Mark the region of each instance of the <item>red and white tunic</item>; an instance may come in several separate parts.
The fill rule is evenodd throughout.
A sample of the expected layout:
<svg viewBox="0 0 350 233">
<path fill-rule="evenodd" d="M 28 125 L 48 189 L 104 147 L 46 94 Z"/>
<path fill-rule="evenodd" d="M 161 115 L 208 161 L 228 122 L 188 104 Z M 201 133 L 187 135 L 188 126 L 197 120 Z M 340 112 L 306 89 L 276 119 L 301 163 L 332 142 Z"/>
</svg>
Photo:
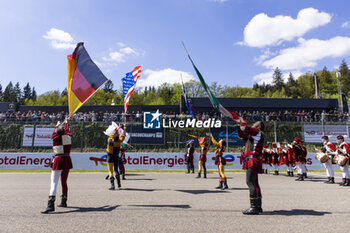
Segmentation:
<svg viewBox="0 0 350 233">
<path fill-rule="evenodd" d="M 53 141 L 53 148 L 54 158 L 52 164 L 52 170 L 62 170 L 69 169 L 73 168 L 71 159 L 70 155 L 71 147 L 71 133 L 68 127 L 68 123 L 65 123 L 64 130 L 64 134 L 60 136 L 57 132 L 57 126 L 54 130 L 51 136 L 51 138 Z"/>
<path fill-rule="evenodd" d="M 344 142 L 340 144 L 338 149 L 338 153 L 340 153 L 346 156 L 349 156 L 350 154 L 350 149 L 349 145 L 345 142 Z"/>
</svg>

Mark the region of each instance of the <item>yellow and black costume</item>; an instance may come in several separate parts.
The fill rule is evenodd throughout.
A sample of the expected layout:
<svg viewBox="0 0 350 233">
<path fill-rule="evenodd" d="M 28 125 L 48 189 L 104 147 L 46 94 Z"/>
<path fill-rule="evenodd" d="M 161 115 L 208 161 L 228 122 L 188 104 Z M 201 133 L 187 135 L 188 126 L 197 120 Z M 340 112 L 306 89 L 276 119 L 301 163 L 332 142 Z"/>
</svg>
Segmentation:
<svg viewBox="0 0 350 233">
<path fill-rule="evenodd" d="M 111 183 L 110 191 L 115 189 L 113 173 L 113 167 L 116 174 L 117 183 L 119 188 L 121 187 L 120 176 L 118 171 L 119 163 L 119 155 L 121 143 L 124 141 L 125 137 L 125 129 L 124 129 L 122 134 L 119 136 L 117 132 L 116 133 L 109 136 L 107 146 L 107 165 L 109 174 L 109 178 Z"/>
<path fill-rule="evenodd" d="M 226 165 L 226 161 L 223 157 L 223 152 L 225 148 L 226 144 L 227 143 L 223 140 L 220 140 L 218 143 L 211 135 L 211 140 L 212 142 L 215 146 L 215 153 L 216 157 L 215 160 L 215 164 L 218 165 L 218 169 L 220 178 L 219 179 L 220 183 L 218 187 L 215 188 L 219 189 L 228 189 L 227 181 L 226 177 L 224 173 L 224 166 Z"/>
</svg>

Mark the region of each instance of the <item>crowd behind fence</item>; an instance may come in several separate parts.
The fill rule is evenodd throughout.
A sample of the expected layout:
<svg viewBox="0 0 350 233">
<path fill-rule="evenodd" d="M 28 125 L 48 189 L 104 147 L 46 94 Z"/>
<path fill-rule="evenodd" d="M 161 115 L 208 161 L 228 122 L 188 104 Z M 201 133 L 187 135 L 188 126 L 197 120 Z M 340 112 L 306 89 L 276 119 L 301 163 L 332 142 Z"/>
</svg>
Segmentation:
<svg viewBox="0 0 350 233">
<path fill-rule="evenodd" d="M 235 111 L 236 114 L 241 116 L 246 120 L 250 122 L 255 121 L 271 122 L 275 121 L 282 122 L 350 122 L 350 114 L 347 112 L 342 113 L 335 110 L 325 111 L 307 111 L 303 110 L 295 111 L 290 111 L 286 110 L 284 111 L 274 111 L 270 112 L 262 111 Z M 125 115 L 124 112 L 96 112 L 93 111 L 89 112 L 82 112 L 74 113 L 71 117 L 72 122 L 109 122 L 113 121 L 118 122 L 134 122 L 138 123 L 143 121 L 143 112 L 139 111 L 133 111 Z M 59 120 L 63 121 L 68 114 L 67 112 L 50 113 L 39 111 L 33 111 L 23 112 L 17 111 L 19 112 L 0 112 L 0 122 L 31 123 L 41 123 L 46 124 L 50 122 L 56 122 Z M 198 113 L 198 117 L 204 120 L 211 118 L 226 120 L 223 116 L 218 114 L 215 112 L 204 112 L 202 113 Z M 188 117 L 190 117 L 184 113 L 168 112 L 163 112 L 162 114 L 164 118 L 171 118 L 182 119 Z"/>
<path fill-rule="evenodd" d="M 133 151 L 167 151 L 171 152 L 178 151 L 185 151 L 185 142 L 192 138 L 188 135 L 204 136 L 209 131 L 216 132 L 216 135 L 221 135 L 224 139 L 228 139 L 228 151 L 236 152 L 244 145 L 236 141 L 234 143 L 231 139 L 236 137 L 235 130 L 236 127 L 232 121 L 223 121 L 223 125 L 220 129 L 196 128 L 164 128 L 164 144 L 160 145 L 142 144 L 144 145 L 135 144 L 131 141 L 133 147 Z M 79 122 L 70 121 L 70 128 L 72 132 L 72 147 L 73 151 L 82 151 L 91 152 L 104 150 L 106 146 L 107 136 L 103 133 L 111 122 L 87 122 L 83 121 Z M 20 124 L 13 122 L 0 122 L 0 150 L 17 152 L 18 151 L 51 151 L 50 147 L 43 148 L 41 147 L 22 147 L 24 127 L 45 128 L 53 128 L 55 123 L 44 122 L 31 124 Z M 275 141 L 282 142 L 286 140 L 290 142 L 296 137 L 303 139 L 304 136 L 303 125 L 322 125 L 319 123 L 299 122 L 279 122 L 265 122 L 265 143 Z M 350 126 L 350 123 L 346 123 L 324 122 L 324 125 L 341 124 Z M 133 123 L 128 126 L 128 130 L 132 126 L 139 126 L 142 130 L 141 123 Z"/>
</svg>

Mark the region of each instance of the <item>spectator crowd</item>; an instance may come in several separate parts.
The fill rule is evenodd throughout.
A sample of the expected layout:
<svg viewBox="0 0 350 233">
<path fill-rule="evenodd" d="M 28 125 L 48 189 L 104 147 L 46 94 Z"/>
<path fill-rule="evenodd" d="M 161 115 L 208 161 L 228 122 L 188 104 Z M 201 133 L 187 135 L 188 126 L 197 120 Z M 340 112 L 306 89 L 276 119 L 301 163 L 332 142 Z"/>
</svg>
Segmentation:
<svg viewBox="0 0 350 233">
<path fill-rule="evenodd" d="M 308 111 L 302 110 L 294 112 L 285 110 L 287 111 L 275 111 L 271 112 L 261 111 L 235 111 L 235 113 L 241 116 L 246 120 L 250 122 L 255 121 L 259 121 L 268 122 L 272 121 L 291 122 L 350 122 L 350 114 L 346 112 L 342 113 L 338 113 L 336 110 L 324 111 Z M 50 113 L 38 111 L 33 111 L 23 112 L 17 111 L 19 112 L 0 112 L 0 122 L 31 123 L 41 123 L 46 124 L 52 122 L 63 121 L 68 114 L 67 112 Z M 109 122 L 113 121 L 118 122 L 142 122 L 143 118 L 143 112 L 137 111 L 133 111 L 125 115 L 124 112 L 96 112 L 93 111 L 89 112 L 79 112 L 72 115 L 71 119 L 76 122 Z M 203 120 L 211 118 L 226 120 L 226 118 L 214 112 L 206 112 L 202 113 L 198 113 L 197 117 Z M 163 112 L 163 118 L 172 118 L 183 119 L 192 116 L 189 116 L 184 113 L 179 114 L 175 112 Z"/>
</svg>

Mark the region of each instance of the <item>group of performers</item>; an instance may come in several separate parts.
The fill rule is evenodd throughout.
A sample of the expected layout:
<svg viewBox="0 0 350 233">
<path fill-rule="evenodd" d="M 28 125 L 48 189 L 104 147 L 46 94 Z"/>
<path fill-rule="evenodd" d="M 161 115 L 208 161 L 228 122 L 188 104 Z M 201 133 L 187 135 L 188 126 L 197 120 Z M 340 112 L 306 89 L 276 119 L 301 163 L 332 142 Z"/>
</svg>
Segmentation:
<svg viewBox="0 0 350 233">
<path fill-rule="evenodd" d="M 234 121 L 237 125 L 237 136 L 246 142 L 241 153 L 242 163 L 242 169 L 246 170 L 246 183 L 249 189 L 250 208 L 244 211 L 243 214 L 250 215 L 256 215 L 263 212 L 262 207 L 262 194 L 258 179 L 258 173 L 267 173 L 267 166 L 273 164 L 275 171 L 274 175 L 279 175 L 279 167 L 284 163 L 287 167 L 287 172 L 288 176 L 294 176 L 293 171 L 294 165 L 297 169 L 298 176 L 297 181 L 303 181 L 307 176 L 306 162 L 307 152 L 302 140 L 295 138 L 291 144 L 285 141 L 282 145 L 279 143 L 272 143 L 272 147 L 270 150 L 264 143 L 264 124 L 260 120 L 249 127 L 243 119 L 240 118 Z M 69 171 L 73 167 L 70 155 L 72 134 L 69 129 L 67 118 L 63 123 L 58 122 L 52 134 L 54 157 L 51 164 L 51 185 L 47 208 L 40 213 L 46 214 L 55 210 L 56 192 L 59 178 L 61 178 L 62 193 L 60 207 L 67 207 L 68 189 L 67 182 Z M 107 178 L 110 182 L 110 190 L 115 190 L 115 178 L 120 189 L 121 185 L 120 173 L 125 180 L 125 152 L 129 147 L 124 143 L 126 130 L 126 124 L 122 126 L 114 123 L 104 132 L 108 135 L 107 146 L 107 165 L 109 174 Z M 316 148 L 317 153 L 315 157 L 322 163 L 326 169 L 328 179 L 326 183 L 335 183 L 332 164 L 338 164 L 342 172 L 342 181 L 339 185 L 346 186 L 350 186 L 349 162 L 350 148 L 348 144 L 344 141 L 344 137 L 340 135 L 336 138 L 338 143 L 336 148 L 330 141 L 327 135 L 322 137 L 323 146 L 320 150 Z M 227 179 L 224 172 L 224 167 L 227 161 L 222 157 L 227 143 L 224 139 L 217 142 L 211 133 L 206 133 L 215 147 L 215 163 L 218 167 L 219 175 L 219 184 L 218 189 L 228 189 Z M 202 169 L 204 174 L 203 178 L 207 178 L 206 167 L 208 144 L 206 137 L 198 138 L 200 147 L 200 151 L 199 166 L 197 178 L 200 178 Z M 194 140 L 188 144 L 187 152 L 185 156 L 187 164 L 187 173 L 194 172 L 193 155 L 194 157 Z"/>
<path fill-rule="evenodd" d="M 297 177 L 296 181 L 304 181 L 304 178 L 307 178 L 307 171 L 306 164 L 307 150 L 303 143 L 303 141 L 298 138 L 294 138 L 291 144 L 286 141 L 282 143 L 270 143 L 272 146 L 272 148 L 268 148 L 268 146 L 264 145 L 262 160 L 262 165 L 263 173 L 268 174 L 268 165 L 272 166 L 273 164 L 274 170 L 274 175 L 279 175 L 279 169 L 281 165 L 287 165 L 287 175 L 294 177 L 294 166 L 297 170 Z"/>
</svg>

